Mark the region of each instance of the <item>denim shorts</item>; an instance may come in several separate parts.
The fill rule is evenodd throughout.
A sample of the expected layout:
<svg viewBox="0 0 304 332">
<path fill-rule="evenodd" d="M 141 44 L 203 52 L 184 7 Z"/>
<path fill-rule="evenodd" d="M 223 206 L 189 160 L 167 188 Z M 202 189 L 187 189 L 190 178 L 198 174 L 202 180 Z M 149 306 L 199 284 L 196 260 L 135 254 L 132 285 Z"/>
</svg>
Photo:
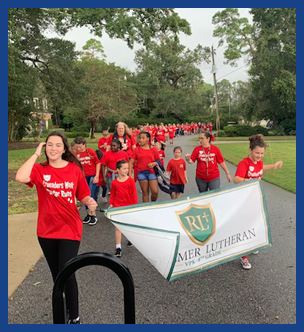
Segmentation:
<svg viewBox="0 0 304 332">
<path fill-rule="evenodd" d="M 147 171 L 141 171 L 137 173 L 137 177 L 138 181 L 146 180 L 148 181 L 157 180 L 157 178 L 155 174 L 150 172 L 146 170 Z"/>
</svg>

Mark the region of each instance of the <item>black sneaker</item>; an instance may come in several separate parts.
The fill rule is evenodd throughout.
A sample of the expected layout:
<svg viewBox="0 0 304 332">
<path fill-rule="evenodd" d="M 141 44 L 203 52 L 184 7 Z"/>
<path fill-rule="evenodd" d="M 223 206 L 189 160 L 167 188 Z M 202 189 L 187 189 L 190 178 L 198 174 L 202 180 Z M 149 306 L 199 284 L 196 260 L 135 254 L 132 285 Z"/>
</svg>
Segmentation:
<svg viewBox="0 0 304 332">
<path fill-rule="evenodd" d="M 89 223 L 90 219 L 90 215 L 87 215 L 83 220 L 83 224 L 85 224 Z"/>
<path fill-rule="evenodd" d="M 117 257 L 121 257 L 121 248 L 116 248 L 115 255 Z"/>
<path fill-rule="evenodd" d="M 80 318 L 78 317 L 74 319 L 69 319 L 68 322 L 68 324 L 80 324 Z"/>
<path fill-rule="evenodd" d="M 97 222 L 98 220 L 96 216 L 92 215 L 91 214 L 90 219 L 88 223 L 89 225 L 93 225 L 97 224 Z"/>
<path fill-rule="evenodd" d="M 127 247 L 132 247 L 134 245 L 129 241 L 128 240 Z"/>
</svg>

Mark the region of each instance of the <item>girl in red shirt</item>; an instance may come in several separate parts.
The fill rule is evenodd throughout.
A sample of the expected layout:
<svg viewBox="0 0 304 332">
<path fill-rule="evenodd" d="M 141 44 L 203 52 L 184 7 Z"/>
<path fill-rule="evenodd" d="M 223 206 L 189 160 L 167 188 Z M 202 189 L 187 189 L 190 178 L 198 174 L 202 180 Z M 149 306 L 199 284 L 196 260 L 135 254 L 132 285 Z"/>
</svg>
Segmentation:
<svg viewBox="0 0 304 332">
<path fill-rule="evenodd" d="M 187 182 L 188 183 L 185 160 L 181 157 L 182 152 L 182 148 L 180 146 L 176 146 L 173 151 L 174 155 L 174 158 L 169 161 L 166 171 L 170 173 L 170 188 L 172 191 L 171 198 L 173 199 L 180 198 L 182 193 L 184 192 L 184 186 Z"/>
<path fill-rule="evenodd" d="M 267 146 L 264 140 L 264 135 L 258 134 L 250 137 L 249 138 L 250 143 L 249 150 L 250 153 L 248 157 L 242 160 L 238 165 L 235 175 L 234 179 L 234 183 L 239 183 L 253 179 L 261 179 L 264 170 L 277 169 L 282 167 L 283 163 L 282 161 L 279 161 L 274 164 L 264 165 L 262 159 L 264 155 Z M 248 260 L 248 256 L 242 256 L 241 259 L 241 264 L 244 269 L 250 269 L 251 265 Z M 258 254 L 257 250 L 254 254 Z"/>
<path fill-rule="evenodd" d="M 122 145 L 120 141 L 116 139 L 114 139 L 111 143 L 111 150 L 106 152 L 101 159 L 102 173 L 104 182 L 108 185 L 109 194 L 111 191 L 111 184 L 114 179 L 118 176 L 118 173 L 116 167 L 117 162 L 121 160 L 129 161 L 129 158 L 126 152 L 121 150 L 122 149 Z"/>
<path fill-rule="evenodd" d="M 76 205 L 76 197 L 82 204 L 87 205 L 90 211 L 95 211 L 97 204 L 90 195 L 90 191 L 82 170 L 81 164 L 71 152 L 69 146 L 67 139 L 61 132 L 51 132 L 44 143 L 40 143 L 35 152 L 21 167 L 16 174 L 16 181 L 24 183 L 30 187 L 36 185 L 38 197 L 38 221 L 37 230 L 38 240 L 48 264 L 54 281 L 62 267 L 71 259 L 77 255 L 82 235 L 82 223 L 79 212 Z M 77 283 L 74 273 L 67 281 L 65 289 L 66 303 L 69 314 L 69 324 L 79 324 L 78 299 L 78 292 Z M 43 154 L 41 150 L 45 147 L 46 162 L 41 164 L 35 163 Z"/>
<path fill-rule="evenodd" d="M 154 167 L 157 163 L 154 161 L 159 158 L 159 154 L 155 147 L 151 147 L 150 134 L 147 132 L 141 132 L 139 136 L 139 144 L 141 145 L 134 150 L 129 163 L 129 171 L 131 176 L 134 162 L 136 161 L 137 177 L 141 188 L 142 194 L 142 198 L 143 202 L 149 202 L 149 192 L 151 192 L 151 201 L 156 201 L 158 196 L 158 183 L 157 178 L 155 174 Z"/>
<path fill-rule="evenodd" d="M 161 164 L 162 164 L 163 167 L 164 165 L 164 158 L 166 157 L 165 152 L 165 151 L 161 149 L 161 144 L 160 142 L 156 142 L 155 144 L 155 148 L 156 148 L 159 154 Z"/>
<path fill-rule="evenodd" d="M 116 168 L 118 176 L 112 183 L 110 199 L 110 208 L 115 207 L 127 206 L 131 205 L 138 204 L 137 191 L 136 187 L 135 182 L 132 178 L 128 176 L 129 170 L 129 166 L 127 161 L 123 160 L 117 162 Z M 116 247 L 115 256 L 121 257 L 121 240 L 122 236 L 120 231 L 115 227 L 115 239 Z M 128 241 L 128 246 L 132 246 L 132 242 Z"/>
<path fill-rule="evenodd" d="M 199 192 L 204 192 L 208 190 L 212 190 L 216 189 L 220 187 L 220 174 L 218 166 L 218 163 L 226 173 L 228 182 L 231 182 L 231 177 L 229 171 L 222 155 L 219 148 L 215 146 L 211 145 L 211 134 L 208 132 L 201 132 L 199 135 L 199 140 L 201 145 L 196 147 L 193 151 L 191 155 L 186 153 L 185 157 L 186 161 L 191 165 L 197 161 L 196 176 L 196 181 L 198 188 Z"/>
<path fill-rule="evenodd" d="M 95 151 L 92 149 L 87 147 L 86 141 L 84 137 L 76 137 L 74 141 L 75 143 L 74 147 L 77 149 L 75 154 L 77 158 L 81 163 L 84 170 L 85 177 L 89 186 L 92 198 L 97 202 L 96 191 L 96 186 L 99 181 L 99 177 L 100 171 L 101 166 Z M 83 220 L 83 224 L 95 225 L 98 220 L 96 215 L 96 211 L 88 211 L 87 216 Z M 88 210 L 87 206 L 85 210 Z"/>
</svg>

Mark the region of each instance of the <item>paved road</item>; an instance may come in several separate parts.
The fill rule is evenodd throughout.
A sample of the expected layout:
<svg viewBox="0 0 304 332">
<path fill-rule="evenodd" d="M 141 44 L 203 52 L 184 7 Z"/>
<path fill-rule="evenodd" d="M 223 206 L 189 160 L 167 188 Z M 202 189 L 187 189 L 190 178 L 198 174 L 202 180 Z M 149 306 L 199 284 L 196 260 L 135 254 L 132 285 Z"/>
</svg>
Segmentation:
<svg viewBox="0 0 304 332">
<path fill-rule="evenodd" d="M 273 242 L 272 248 L 262 251 L 257 255 L 250 255 L 252 270 L 243 270 L 237 260 L 216 267 L 201 273 L 181 278 L 171 282 L 166 281 L 148 261 L 134 248 L 126 248 L 127 239 L 123 238 L 123 261 L 129 268 L 134 278 L 136 305 L 136 323 L 141 324 L 252 324 L 296 324 L 296 195 L 290 193 L 263 181 L 268 206 Z M 82 322 L 86 324 L 123 324 L 123 290 L 120 282 L 114 273 L 102 267 L 87 267 L 77 271 L 80 299 L 80 311 Z M 13 294 L 8 304 L 8 324 L 27 324 L 52 323 L 51 295 L 52 291 L 52 282 L 48 268 L 44 259 L 40 259 L 33 270 Z M 99 214 L 99 223 L 95 226 L 84 225 L 83 240 L 80 249 L 80 253 L 95 251 L 114 253 L 114 227 L 103 215 Z M 194 179 L 195 165 L 188 165 L 188 176 L 190 183 L 186 186 L 185 195 L 197 194 L 197 190 Z M 183 154 L 190 153 L 195 145 L 190 136 L 176 139 L 174 144 L 183 146 Z M 221 180 L 221 188 L 229 185 L 222 173 Z M 172 157 L 171 146 L 166 149 L 167 161 Z M 235 173 L 235 166 L 228 164 L 231 174 Z M 159 200 L 165 200 L 169 197 L 161 192 Z"/>
</svg>

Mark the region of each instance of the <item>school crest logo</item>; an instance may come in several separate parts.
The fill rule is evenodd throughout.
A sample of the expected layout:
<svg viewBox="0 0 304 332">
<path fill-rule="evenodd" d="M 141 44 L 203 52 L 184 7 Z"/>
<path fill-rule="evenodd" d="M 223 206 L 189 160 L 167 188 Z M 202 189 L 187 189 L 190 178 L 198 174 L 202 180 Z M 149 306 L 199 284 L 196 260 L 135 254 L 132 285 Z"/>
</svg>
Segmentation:
<svg viewBox="0 0 304 332">
<path fill-rule="evenodd" d="M 249 166 L 249 169 L 252 173 L 254 171 L 254 167 L 253 166 Z"/>
<path fill-rule="evenodd" d="M 187 208 L 181 211 L 175 211 L 176 215 L 181 225 L 191 240 L 193 242 L 199 245 L 205 245 L 212 237 L 215 232 L 216 228 L 216 222 L 213 210 L 211 204 L 199 205 L 194 204 L 190 204 Z"/>
<path fill-rule="evenodd" d="M 49 181 L 51 179 L 51 175 L 45 175 L 44 173 L 43 177 L 45 181 Z"/>
</svg>

